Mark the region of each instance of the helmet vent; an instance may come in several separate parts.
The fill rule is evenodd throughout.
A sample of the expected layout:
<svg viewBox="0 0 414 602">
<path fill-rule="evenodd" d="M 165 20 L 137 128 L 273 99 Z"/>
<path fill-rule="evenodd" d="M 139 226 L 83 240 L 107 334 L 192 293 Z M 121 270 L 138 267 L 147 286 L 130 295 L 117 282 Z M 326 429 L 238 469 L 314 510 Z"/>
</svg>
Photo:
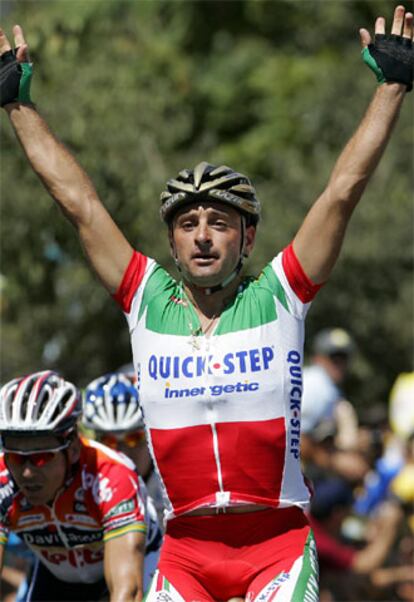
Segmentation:
<svg viewBox="0 0 414 602">
<path fill-rule="evenodd" d="M 55 372 L 42 371 L 12 381 L 3 386 L 0 392 L 0 430 L 3 434 L 7 433 L 22 434 L 50 434 L 61 435 L 73 429 L 81 412 L 81 398 L 79 390 L 71 383 L 66 381 Z"/>
<path fill-rule="evenodd" d="M 86 388 L 84 405 L 83 422 L 84 426 L 98 432 L 124 432 L 143 428 L 143 420 L 138 391 L 135 385 L 136 381 L 134 374 L 110 373 L 94 380 Z"/>
<path fill-rule="evenodd" d="M 203 177 L 203 176 L 208 175 L 211 170 L 212 166 L 206 162 L 201 162 L 195 167 L 194 172 L 194 185 L 197 190 L 199 190 Z"/>
<path fill-rule="evenodd" d="M 249 179 L 244 175 L 233 170 L 225 165 L 215 166 L 206 162 L 201 162 L 193 170 L 187 169 L 182 170 L 176 178 L 168 180 L 166 188 L 161 194 L 161 205 L 160 214 L 162 219 L 171 224 L 172 217 L 178 209 L 196 201 L 206 201 L 213 199 L 234 207 L 249 219 L 249 224 L 257 224 L 260 216 L 260 203 L 256 196 L 256 192 Z"/>
</svg>

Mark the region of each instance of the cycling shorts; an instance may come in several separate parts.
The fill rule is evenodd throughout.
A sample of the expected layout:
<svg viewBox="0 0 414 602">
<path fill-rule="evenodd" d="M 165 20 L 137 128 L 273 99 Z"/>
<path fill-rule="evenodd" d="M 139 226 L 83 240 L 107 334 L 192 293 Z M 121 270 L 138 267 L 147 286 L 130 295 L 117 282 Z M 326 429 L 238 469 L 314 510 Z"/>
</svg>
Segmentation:
<svg viewBox="0 0 414 602">
<path fill-rule="evenodd" d="M 27 591 L 21 602 L 91 602 L 96 602 L 107 599 L 108 595 L 108 591 L 106 583 L 103 578 L 94 583 L 79 583 L 65 582 L 57 578 L 36 558 L 30 577 L 29 575 Z"/>
<path fill-rule="evenodd" d="M 179 517 L 168 522 L 158 568 L 145 602 L 212 602 L 225 601 L 232 597 L 240 597 L 250 602 L 318 602 L 318 563 L 313 535 L 306 517 L 299 508 L 291 507 L 284 509 L 268 509 L 250 513 Z"/>
</svg>

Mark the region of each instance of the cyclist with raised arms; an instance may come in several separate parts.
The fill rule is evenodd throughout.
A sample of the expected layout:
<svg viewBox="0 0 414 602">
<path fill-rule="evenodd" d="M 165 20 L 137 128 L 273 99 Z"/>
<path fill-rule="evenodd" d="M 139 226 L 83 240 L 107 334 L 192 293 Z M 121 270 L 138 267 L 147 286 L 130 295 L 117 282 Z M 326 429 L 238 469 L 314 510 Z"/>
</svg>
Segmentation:
<svg viewBox="0 0 414 602">
<path fill-rule="evenodd" d="M 158 569 L 146 601 L 208 602 L 240 597 L 250 602 L 318 600 L 317 563 L 313 537 L 303 512 L 310 495 L 301 473 L 299 453 L 303 322 L 311 300 L 329 276 L 339 254 L 348 221 L 384 151 L 407 91 L 412 88 L 413 72 L 412 44 L 413 15 L 400 6 L 396 7 L 390 35 L 385 35 L 385 18 L 376 19 L 374 41 L 366 29 L 360 30 L 364 59 L 375 72 L 380 83 L 359 126 L 338 159 L 326 187 L 309 212 L 291 244 L 270 262 L 257 280 L 241 280 L 240 271 L 243 261 L 253 250 L 260 206 L 249 178 L 229 168 L 202 163 L 170 180 L 161 198 L 161 216 L 167 224 L 172 253 L 183 279 L 179 284 L 153 260 L 134 250 L 106 211 L 85 172 L 51 132 L 30 102 L 28 51 L 20 26 L 14 29 L 16 57 L 4 35 L 0 40 L 0 53 L 18 83 L 4 84 L 3 103 L 32 167 L 77 230 L 90 261 L 101 280 L 122 307 L 128 321 L 149 446 L 168 498 L 168 522 Z"/>
<path fill-rule="evenodd" d="M 18 378 L 4 385 L 0 392 L 0 429 L 2 452 L 0 456 L 0 544 L 0 569 L 3 563 L 4 548 L 9 532 L 17 533 L 33 552 L 36 559 L 31 575 L 25 600 L 29 602 L 58 601 L 91 601 L 109 598 L 111 602 L 140 601 L 143 597 L 142 570 L 145 551 L 147 526 L 152 526 L 146 512 L 145 488 L 140 484 L 132 463 L 125 457 L 96 442 L 77 436 L 77 421 L 81 413 L 82 403 L 80 391 L 72 384 L 53 372 L 45 371 Z"/>
</svg>

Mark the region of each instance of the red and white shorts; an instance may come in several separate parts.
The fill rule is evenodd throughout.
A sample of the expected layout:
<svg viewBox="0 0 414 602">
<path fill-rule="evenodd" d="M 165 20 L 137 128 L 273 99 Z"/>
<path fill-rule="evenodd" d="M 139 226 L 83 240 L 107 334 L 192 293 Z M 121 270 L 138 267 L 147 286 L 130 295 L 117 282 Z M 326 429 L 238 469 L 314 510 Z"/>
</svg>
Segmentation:
<svg viewBox="0 0 414 602">
<path fill-rule="evenodd" d="M 318 602 L 318 567 L 315 543 L 308 521 L 300 509 L 292 507 L 284 509 L 268 509 L 249 513 L 180 517 L 169 521 L 157 571 L 146 598 L 146 602 L 221 602 L 233 597 L 239 597 L 249 602 Z"/>
</svg>

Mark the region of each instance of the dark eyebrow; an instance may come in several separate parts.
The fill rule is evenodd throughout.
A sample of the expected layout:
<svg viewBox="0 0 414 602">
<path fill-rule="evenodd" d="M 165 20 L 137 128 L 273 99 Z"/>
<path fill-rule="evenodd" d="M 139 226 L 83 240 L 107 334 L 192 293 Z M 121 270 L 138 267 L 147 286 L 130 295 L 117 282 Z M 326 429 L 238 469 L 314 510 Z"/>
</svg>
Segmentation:
<svg viewBox="0 0 414 602">
<path fill-rule="evenodd" d="M 229 218 L 229 213 L 225 211 L 221 211 L 221 210 L 216 208 L 212 208 L 210 215 L 228 216 Z"/>
<path fill-rule="evenodd" d="M 185 219 L 193 216 L 198 214 L 196 209 L 192 209 L 177 215 L 176 220 L 184 218 Z M 220 209 L 214 208 L 210 208 L 209 212 L 208 210 L 208 215 L 213 216 L 228 216 L 229 214 L 225 211 L 221 211 Z"/>
<path fill-rule="evenodd" d="M 184 212 L 180 214 L 175 216 L 175 221 L 178 221 L 188 219 L 196 215 L 194 211 L 195 210 L 189 210 L 191 211 Z"/>
<path fill-rule="evenodd" d="M 232 220 L 232 216 L 229 212 L 224 209 L 223 210 L 219 207 L 211 206 L 207 209 L 208 213 L 207 217 L 211 219 L 219 218 L 224 219 Z M 174 218 L 175 223 L 181 223 L 181 222 L 189 219 L 193 219 L 194 217 L 198 217 L 198 208 L 194 208 L 188 209 L 182 212 L 177 214 Z"/>
</svg>

